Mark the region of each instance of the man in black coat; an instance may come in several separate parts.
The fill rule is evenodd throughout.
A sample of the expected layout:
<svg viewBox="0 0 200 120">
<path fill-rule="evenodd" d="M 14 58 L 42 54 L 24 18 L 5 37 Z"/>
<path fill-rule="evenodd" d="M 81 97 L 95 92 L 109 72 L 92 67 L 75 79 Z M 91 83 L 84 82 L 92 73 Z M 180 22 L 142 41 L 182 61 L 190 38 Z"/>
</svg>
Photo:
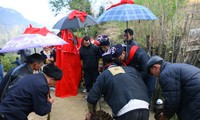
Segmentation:
<svg viewBox="0 0 200 120">
<path fill-rule="evenodd" d="M 50 93 L 49 86 L 54 86 L 56 83 L 56 81 L 61 79 L 62 77 L 62 71 L 56 66 L 52 63 L 50 63 L 43 68 L 43 73 L 31 74 L 24 77 L 18 80 L 14 85 L 0 104 L 0 120 L 28 120 L 27 117 L 31 112 L 35 112 L 37 114 L 42 116 L 45 115 L 51 111 L 52 104 L 54 100 L 55 99 L 51 98 Z"/>
<path fill-rule="evenodd" d="M 165 120 L 169 119 L 176 113 L 179 119 L 180 120 L 200 120 L 200 69 L 194 66 L 188 64 L 180 63 L 173 63 L 165 62 L 161 57 L 157 56 L 152 56 L 149 60 L 147 64 L 147 68 L 149 72 L 153 75 L 157 77 L 159 77 L 159 84 L 161 85 L 162 89 L 163 96 L 165 100 L 164 103 L 164 107 L 162 112 L 155 115 L 158 120 Z"/>
<path fill-rule="evenodd" d="M 85 36 L 84 38 L 83 36 L 83 40 L 82 45 L 79 51 L 80 51 L 80 57 L 82 61 L 82 68 L 84 72 L 84 78 L 87 91 L 88 93 L 91 88 L 92 88 L 93 84 L 94 82 L 95 84 L 96 79 L 99 74 L 98 69 L 99 63 L 99 59 L 101 56 L 101 52 L 99 48 L 99 47 L 94 44 L 91 43 L 90 38 L 89 36 Z"/>
</svg>

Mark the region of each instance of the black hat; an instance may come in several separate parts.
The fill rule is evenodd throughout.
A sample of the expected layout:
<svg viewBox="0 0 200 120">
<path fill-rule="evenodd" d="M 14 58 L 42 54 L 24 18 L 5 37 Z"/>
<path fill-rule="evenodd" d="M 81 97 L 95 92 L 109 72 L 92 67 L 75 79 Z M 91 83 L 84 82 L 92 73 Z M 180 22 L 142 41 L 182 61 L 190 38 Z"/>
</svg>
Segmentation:
<svg viewBox="0 0 200 120">
<path fill-rule="evenodd" d="M 46 75 L 52 78 L 54 78 L 54 80 L 58 80 L 62 79 L 63 74 L 61 69 L 60 69 L 55 65 L 53 63 L 49 63 L 51 64 L 46 64 L 48 65 L 44 66 L 43 71 Z"/>
<path fill-rule="evenodd" d="M 99 35 L 98 38 L 99 43 L 100 41 L 100 46 L 109 46 L 110 44 L 109 37 L 108 36 L 103 34 L 104 35 Z"/>
<path fill-rule="evenodd" d="M 91 39 L 90 38 L 89 36 L 85 36 L 84 35 L 83 40 L 87 41 Z"/>
<path fill-rule="evenodd" d="M 121 55 L 124 50 L 124 47 L 120 44 L 119 44 L 115 45 L 115 46 L 111 48 L 113 52 L 112 51 L 112 56 L 115 58 L 117 58 Z"/>
<path fill-rule="evenodd" d="M 114 61 L 114 57 L 113 59 L 112 54 L 105 54 L 105 52 L 102 56 L 102 59 L 104 63 L 112 63 Z"/>
<path fill-rule="evenodd" d="M 153 56 L 148 60 L 147 65 L 147 71 L 150 72 L 150 69 L 154 64 L 161 63 L 159 64 L 163 63 L 164 60 L 162 60 L 164 59 L 158 56 Z"/>
</svg>

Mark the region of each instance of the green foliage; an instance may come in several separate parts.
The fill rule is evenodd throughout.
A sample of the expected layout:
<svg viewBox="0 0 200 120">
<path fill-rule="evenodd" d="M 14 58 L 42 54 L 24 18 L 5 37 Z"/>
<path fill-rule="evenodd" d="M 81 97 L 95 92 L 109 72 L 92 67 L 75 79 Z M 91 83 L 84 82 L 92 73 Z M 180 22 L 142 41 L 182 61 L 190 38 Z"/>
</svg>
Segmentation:
<svg viewBox="0 0 200 120">
<path fill-rule="evenodd" d="M 87 33 L 88 35 L 94 38 L 96 38 L 98 35 L 99 26 L 98 25 L 90 27 Z"/>
<path fill-rule="evenodd" d="M 51 12 L 52 11 L 56 14 L 54 15 L 58 15 L 61 10 L 68 5 L 67 1 L 63 0 L 48 0 L 50 8 L 51 8 Z"/>
<path fill-rule="evenodd" d="M 98 32 L 97 31 L 99 30 L 99 26 L 97 25 L 95 26 L 87 27 L 79 29 L 76 29 L 72 30 L 75 35 L 79 37 L 82 37 L 86 35 L 93 37 L 91 38 L 96 38 L 98 36 Z"/>
<path fill-rule="evenodd" d="M 69 3 L 68 4 L 71 10 L 75 9 L 78 10 L 83 11 L 89 14 L 89 15 L 93 15 L 93 13 L 91 11 L 91 4 L 89 0 L 71 0 L 67 2 Z"/>
<path fill-rule="evenodd" d="M 14 60 L 15 62 L 16 56 L 10 53 L 6 54 L 4 55 L 6 56 L 1 56 L 0 58 L 2 63 L 4 67 L 4 72 L 8 72 L 11 68 L 15 67 L 15 65 L 11 64 Z"/>
<path fill-rule="evenodd" d="M 89 0 L 48 0 L 51 10 L 53 11 L 55 15 L 58 15 L 60 11 L 61 12 L 63 10 L 68 10 L 66 9 L 72 10 L 76 9 L 77 10 L 83 11 L 91 15 L 93 15 L 93 13 L 91 11 L 91 4 Z"/>
</svg>

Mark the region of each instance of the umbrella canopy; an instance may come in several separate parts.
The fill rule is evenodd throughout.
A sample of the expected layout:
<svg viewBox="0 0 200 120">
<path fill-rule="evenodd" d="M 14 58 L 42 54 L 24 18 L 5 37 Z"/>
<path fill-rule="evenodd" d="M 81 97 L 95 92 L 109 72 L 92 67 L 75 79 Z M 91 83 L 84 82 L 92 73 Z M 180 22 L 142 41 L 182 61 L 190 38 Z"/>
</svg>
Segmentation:
<svg viewBox="0 0 200 120">
<path fill-rule="evenodd" d="M 98 24 L 99 23 L 110 21 L 123 21 L 125 22 L 133 20 L 157 20 L 158 18 L 147 8 L 143 6 L 135 4 L 134 3 L 132 0 L 122 0 L 120 3 L 113 5 L 104 12 L 97 20 Z"/>
<path fill-rule="evenodd" d="M 53 27 L 53 29 L 58 29 L 62 30 L 67 29 L 82 28 L 87 26 L 91 26 L 97 24 L 96 20 L 92 16 L 87 14 L 87 13 L 76 10 L 72 11 L 69 15 L 70 16 L 66 16 L 60 19 Z"/>
<path fill-rule="evenodd" d="M 41 28 L 34 28 L 30 27 L 25 30 L 24 34 L 18 36 L 10 40 L 4 45 L 0 51 L 0 53 L 7 52 L 15 52 L 19 50 L 31 48 L 42 47 L 57 45 L 61 45 L 66 44 L 68 43 L 62 39 L 51 32 L 50 31 L 45 28 L 47 27 Z"/>
</svg>

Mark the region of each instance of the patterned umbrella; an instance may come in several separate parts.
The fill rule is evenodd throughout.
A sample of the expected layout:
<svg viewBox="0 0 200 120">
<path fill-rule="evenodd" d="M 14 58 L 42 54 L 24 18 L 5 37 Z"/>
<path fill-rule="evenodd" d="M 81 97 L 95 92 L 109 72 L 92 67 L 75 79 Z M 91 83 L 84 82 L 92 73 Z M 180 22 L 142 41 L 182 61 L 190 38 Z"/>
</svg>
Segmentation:
<svg viewBox="0 0 200 120">
<path fill-rule="evenodd" d="M 4 45 L 0 51 L 0 53 L 7 52 L 15 52 L 19 50 L 31 48 L 42 47 L 57 45 L 61 45 L 66 44 L 68 43 L 62 39 L 51 32 L 45 27 L 41 28 L 33 28 L 31 25 L 31 27 L 26 29 L 24 33 L 24 34 L 18 36 L 10 40 Z"/>
<path fill-rule="evenodd" d="M 147 8 L 143 6 L 135 4 L 134 3 L 132 0 L 122 0 L 120 3 L 113 5 L 104 12 L 97 20 L 98 24 L 99 23 L 110 21 L 123 21 L 128 23 L 128 21 L 135 20 L 157 20 L 158 18 Z"/>
</svg>

